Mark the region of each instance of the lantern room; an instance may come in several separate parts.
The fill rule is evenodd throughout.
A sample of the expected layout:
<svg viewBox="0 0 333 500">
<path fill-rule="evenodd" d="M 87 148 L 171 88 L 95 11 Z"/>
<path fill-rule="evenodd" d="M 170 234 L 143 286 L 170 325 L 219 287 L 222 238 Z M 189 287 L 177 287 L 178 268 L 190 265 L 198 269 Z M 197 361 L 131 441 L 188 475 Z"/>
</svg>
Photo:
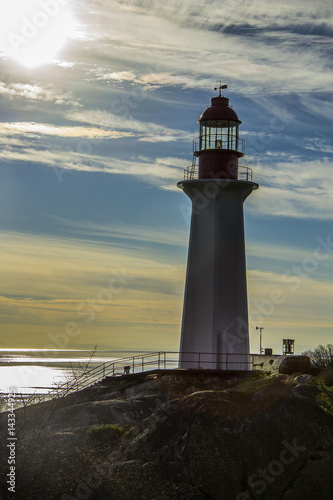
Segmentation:
<svg viewBox="0 0 333 500">
<path fill-rule="evenodd" d="M 211 99 L 211 105 L 202 114 L 199 121 L 200 129 L 199 141 L 196 145 L 194 155 L 199 158 L 199 179 L 211 178 L 224 179 L 238 179 L 238 158 L 244 156 L 245 143 L 243 139 L 239 138 L 239 126 L 241 123 L 236 113 L 229 104 L 229 99 L 221 95 L 220 91 L 220 95 Z M 220 88 L 227 88 L 225 86 Z"/>
</svg>

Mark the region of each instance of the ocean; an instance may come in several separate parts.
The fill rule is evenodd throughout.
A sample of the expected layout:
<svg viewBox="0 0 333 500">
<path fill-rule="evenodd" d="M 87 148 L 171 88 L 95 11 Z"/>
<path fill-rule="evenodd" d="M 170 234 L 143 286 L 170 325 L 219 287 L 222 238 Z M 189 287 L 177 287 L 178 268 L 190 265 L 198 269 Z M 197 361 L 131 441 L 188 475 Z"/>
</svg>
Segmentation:
<svg viewBox="0 0 333 500">
<path fill-rule="evenodd" d="M 45 394 L 59 385 L 67 382 L 74 376 L 72 375 L 82 373 L 89 363 L 89 369 L 103 363 L 113 361 L 118 358 L 127 356 L 127 354 L 120 355 L 110 351 L 97 351 L 91 358 L 91 351 L 85 350 L 56 350 L 34 349 L 0 349 L 0 395 L 8 393 L 10 389 L 14 388 L 16 393 L 28 394 Z"/>
</svg>

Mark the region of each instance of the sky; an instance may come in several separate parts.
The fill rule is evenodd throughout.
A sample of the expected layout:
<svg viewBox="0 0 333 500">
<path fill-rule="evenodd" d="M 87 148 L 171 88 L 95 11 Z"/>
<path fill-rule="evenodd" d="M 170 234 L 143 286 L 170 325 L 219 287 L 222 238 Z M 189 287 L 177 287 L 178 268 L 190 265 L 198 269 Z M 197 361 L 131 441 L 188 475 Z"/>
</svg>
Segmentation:
<svg viewBox="0 0 333 500">
<path fill-rule="evenodd" d="M 63 348 L 153 351 L 179 349 L 190 218 L 190 201 L 176 184 L 183 179 L 183 169 L 192 163 L 192 141 L 198 137 L 198 118 L 210 102 L 220 81 L 229 86 L 225 93 L 241 120 L 240 135 L 246 142 L 246 154 L 241 163 L 253 169 L 253 179 L 261 186 L 244 204 L 251 353 L 259 352 L 259 336 L 255 326 L 263 326 L 263 346 L 281 352 L 283 338 L 295 338 L 295 352 L 332 342 L 333 264 L 333 167 L 332 28 L 333 8 L 331 0 L 273 0 L 167 0 L 11 0 L 0 5 L 0 317 L 1 325 L 0 348 Z"/>
</svg>

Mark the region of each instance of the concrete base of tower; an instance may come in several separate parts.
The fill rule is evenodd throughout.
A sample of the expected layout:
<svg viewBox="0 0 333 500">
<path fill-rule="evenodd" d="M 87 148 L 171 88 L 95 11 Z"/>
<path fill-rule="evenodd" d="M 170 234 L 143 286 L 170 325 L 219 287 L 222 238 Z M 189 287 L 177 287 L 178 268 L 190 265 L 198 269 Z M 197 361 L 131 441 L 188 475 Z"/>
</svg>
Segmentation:
<svg viewBox="0 0 333 500">
<path fill-rule="evenodd" d="M 203 368 L 236 371 L 250 369 L 246 276 L 243 210 L 243 202 L 258 185 L 248 181 L 208 179 L 185 181 L 178 184 L 192 200 L 192 213 L 184 303 L 179 366 L 183 368 Z"/>
<path fill-rule="evenodd" d="M 223 354 L 214 354 L 202 352 L 200 353 L 191 353 L 181 352 L 179 360 L 179 368 L 186 369 L 209 369 L 229 371 L 250 371 L 252 368 L 251 362 L 249 354 L 239 354 L 235 353 Z"/>
</svg>

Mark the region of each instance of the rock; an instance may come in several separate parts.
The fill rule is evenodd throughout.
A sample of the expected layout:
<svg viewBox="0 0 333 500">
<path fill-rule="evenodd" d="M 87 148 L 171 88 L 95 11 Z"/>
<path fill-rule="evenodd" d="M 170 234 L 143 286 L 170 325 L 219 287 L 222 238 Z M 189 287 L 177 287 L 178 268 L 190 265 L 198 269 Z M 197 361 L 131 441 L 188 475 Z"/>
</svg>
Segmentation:
<svg viewBox="0 0 333 500">
<path fill-rule="evenodd" d="M 117 399 L 118 395 L 118 391 L 112 391 L 112 392 L 108 394 L 104 394 L 98 397 L 97 400 L 100 401 L 113 399 Z"/>
<path fill-rule="evenodd" d="M 320 389 L 314 385 L 296 382 L 294 377 L 283 375 L 238 379 L 236 386 L 226 377 L 215 379 L 200 375 L 176 372 L 154 380 L 129 376 L 123 379 L 113 380 L 99 387 L 59 401 L 40 404 L 16 411 L 16 419 L 19 436 L 19 452 L 16 465 L 18 473 L 16 500 L 71 500 L 81 498 L 93 500 L 206 500 L 241 500 L 250 499 L 271 500 L 329 500 L 333 485 L 333 432 L 332 419 L 317 405 L 316 398 Z M 94 444 L 89 441 L 85 431 L 93 425 L 99 425 L 103 422 L 133 428 L 112 440 L 105 434 L 106 439 Z M 3 471 L 8 469 L 5 439 L 0 456 L 0 467 Z M 6 414 L 0 414 L 0 431 L 6 436 L 8 423 Z M 9 499 L 7 487 L 3 479 L 0 488 L 0 498 Z M 114 399 L 114 391 L 122 395 L 122 399 Z"/>
<path fill-rule="evenodd" d="M 300 375 L 295 378 L 295 382 L 299 383 L 300 384 L 306 383 L 310 381 L 313 377 L 309 374 L 302 374 L 304 375 Z"/>
<path fill-rule="evenodd" d="M 276 359 L 272 365 L 272 371 L 278 373 L 287 374 L 298 373 L 305 374 L 309 373 L 310 369 L 310 358 L 307 356 L 291 355 L 289 356 L 281 356 Z"/>
<path fill-rule="evenodd" d="M 127 400 L 118 400 L 114 399 L 101 401 L 96 401 L 89 403 L 74 404 L 66 408 L 61 408 L 50 417 L 49 424 L 54 425 L 61 425 L 64 429 L 81 428 L 90 428 L 94 425 L 100 426 L 103 423 L 116 423 L 120 425 L 131 425 L 141 419 L 149 416 L 157 408 L 161 401 L 159 397 L 155 396 L 147 396 L 140 398 L 131 398 Z"/>
<path fill-rule="evenodd" d="M 282 500 L 302 500 L 325 499 L 329 500 L 332 498 L 333 488 L 333 479 L 332 475 L 333 465 L 333 456 L 332 452 L 318 451 L 314 451 L 308 455 L 307 459 L 291 487 L 287 489 L 282 498 Z"/>
</svg>

